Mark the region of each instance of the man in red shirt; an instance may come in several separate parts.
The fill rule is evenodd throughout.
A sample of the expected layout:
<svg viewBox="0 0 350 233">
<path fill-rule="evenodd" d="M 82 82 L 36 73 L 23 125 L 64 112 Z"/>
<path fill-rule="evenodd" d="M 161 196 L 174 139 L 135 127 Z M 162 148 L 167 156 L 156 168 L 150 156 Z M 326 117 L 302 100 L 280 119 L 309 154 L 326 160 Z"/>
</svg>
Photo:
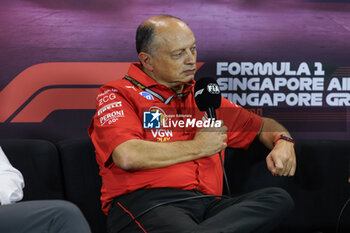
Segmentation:
<svg viewBox="0 0 350 233">
<path fill-rule="evenodd" d="M 218 198 L 213 196 L 222 194 L 223 182 L 223 173 L 218 153 L 224 150 L 227 146 L 235 148 L 248 148 L 255 137 L 272 150 L 266 159 L 268 168 L 274 176 L 293 176 L 296 168 L 296 162 L 293 141 L 286 129 L 272 119 L 262 118 L 223 98 L 221 107 L 215 112 L 224 125 L 203 127 L 203 123 L 207 121 L 207 115 L 196 108 L 193 90 L 197 54 L 195 37 L 189 27 L 180 19 L 166 15 L 159 15 L 146 20 L 137 28 L 136 45 L 140 64 L 132 64 L 124 79 L 111 82 L 100 88 L 96 101 L 97 110 L 89 129 L 89 135 L 94 143 L 103 183 L 101 191 L 102 209 L 108 215 L 107 226 L 109 232 L 157 232 L 161 233 L 172 232 L 240 232 L 270 232 L 289 213 L 294 203 L 286 192 L 277 188 L 262 189 L 239 197 Z"/>
</svg>

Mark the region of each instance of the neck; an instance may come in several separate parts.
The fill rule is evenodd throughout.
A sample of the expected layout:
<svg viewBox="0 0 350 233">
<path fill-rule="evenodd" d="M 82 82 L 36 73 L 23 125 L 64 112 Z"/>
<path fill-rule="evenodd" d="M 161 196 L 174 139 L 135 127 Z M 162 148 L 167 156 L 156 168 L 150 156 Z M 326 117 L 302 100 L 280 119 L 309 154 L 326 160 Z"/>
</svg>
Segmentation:
<svg viewBox="0 0 350 233">
<path fill-rule="evenodd" d="M 171 89 L 177 94 L 182 93 L 185 88 L 185 84 L 174 84 L 166 82 L 163 81 L 158 79 L 154 76 L 153 72 L 147 70 L 142 67 L 143 72 L 147 74 L 147 75 L 153 79 L 158 83 L 166 86 Z"/>
<path fill-rule="evenodd" d="M 176 94 L 179 94 L 183 92 L 185 88 L 185 85 L 183 84 L 179 85 L 178 85 L 172 88 L 170 87 Z"/>
</svg>

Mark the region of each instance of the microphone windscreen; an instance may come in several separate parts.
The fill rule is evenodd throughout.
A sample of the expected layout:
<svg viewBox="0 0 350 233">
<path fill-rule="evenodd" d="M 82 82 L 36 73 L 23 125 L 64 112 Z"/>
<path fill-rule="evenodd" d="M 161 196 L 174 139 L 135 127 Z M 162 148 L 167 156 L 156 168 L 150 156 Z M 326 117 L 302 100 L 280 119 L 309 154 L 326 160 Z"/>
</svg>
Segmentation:
<svg viewBox="0 0 350 233">
<path fill-rule="evenodd" d="M 195 101 L 200 111 L 206 111 L 210 108 L 216 109 L 220 107 L 221 103 L 221 93 L 218 85 L 215 79 L 209 77 L 203 78 L 202 78 L 195 82 L 194 91 Z"/>
</svg>

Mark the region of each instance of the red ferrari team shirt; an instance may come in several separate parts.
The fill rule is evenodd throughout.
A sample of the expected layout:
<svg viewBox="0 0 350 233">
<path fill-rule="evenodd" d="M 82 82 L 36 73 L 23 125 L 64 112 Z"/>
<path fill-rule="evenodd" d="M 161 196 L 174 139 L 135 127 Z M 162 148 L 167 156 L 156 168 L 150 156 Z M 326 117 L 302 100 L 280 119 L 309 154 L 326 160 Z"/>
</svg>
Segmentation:
<svg viewBox="0 0 350 233">
<path fill-rule="evenodd" d="M 207 157 L 162 168 L 129 172 L 118 167 L 112 162 L 111 153 L 119 144 L 132 139 L 138 139 L 164 143 L 176 141 L 193 139 L 196 131 L 210 123 L 205 112 L 199 111 L 195 103 L 193 90 L 194 80 L 186 86 L 183 95 L 177 95 L 169 88 L 156 82 L 141 70 L 139 64 L 131 64 L 127 75 L 138 81 L 141 85 L 126 79 L 117 80 L 100 87 L 96 100 L 96 111 L 89 129 L 89 134 L 95 147 L 97 161 L 99 166 L 102 179 L 101 198 L 103 211 L 107 214 L 110 203 L 117 196 L 129 193 L 139 189 L 145 189 L 166 187 L 187 190 L 196 189 L 206 194 L 221 195 L 223 186 L 223 173 L 218 153 Z M 221 107 L 216 110 L 217 117 L 228 127 L 226 142 L 229 148 L 248 148 L 261 128 L 262 118 L 223 98 L 222 99 Z M 143 85 L 156 93 L 151 94 L 139 88 Z M 159 99 L 159 96 L 170 103 L 165 103 Z"/>
</svg>

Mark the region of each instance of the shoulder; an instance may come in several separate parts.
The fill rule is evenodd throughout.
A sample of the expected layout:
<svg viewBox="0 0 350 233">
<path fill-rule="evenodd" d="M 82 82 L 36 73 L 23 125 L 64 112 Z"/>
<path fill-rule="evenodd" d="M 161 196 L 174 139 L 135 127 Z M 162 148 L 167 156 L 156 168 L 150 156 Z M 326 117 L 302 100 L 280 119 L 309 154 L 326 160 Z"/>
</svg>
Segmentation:
<svg viewBox="0 0 350 233">
<path fill-rule="evenodd" d="M 97 99 L 98 99 L 103 96 L 104 96 L 109 93 L 113 93 L 116 95 L 125 96 L 129 96 L 133 94 L 137 89 L 136 87 L 127 80 L 123 79 L 118 79 L 120 80 L 115 80 L 107 83 L 101 86 L 98 90 Z"/>
<path fill-rule="evenodd" d="M 126 79 L 121 79 L 113 81 L 112 81 L 105 84 L 98 89 L 97 98 L 96 96 L 97 108 L 105 107 L 103 106 L 110 104 L 111 102 L 120 101 L 124 104 L 128 103 L 133 106 L 138 102 L 139 102 L 141 96 L 140 94 L 140 90 Z M 142 102 L 143 98 L 141 98 Z"/>
<path fill-rule="evenodd" d="M 104 91 L 108 89 L 114 89 L 119 90 L 117 89 L 121 90 L 124 89 L 126 85 L 130 84 L 130 82 L 122 78 L 117 80 L 111 81 L 103 85 L 99 88 L 99 91 Z"/>
</svg>

